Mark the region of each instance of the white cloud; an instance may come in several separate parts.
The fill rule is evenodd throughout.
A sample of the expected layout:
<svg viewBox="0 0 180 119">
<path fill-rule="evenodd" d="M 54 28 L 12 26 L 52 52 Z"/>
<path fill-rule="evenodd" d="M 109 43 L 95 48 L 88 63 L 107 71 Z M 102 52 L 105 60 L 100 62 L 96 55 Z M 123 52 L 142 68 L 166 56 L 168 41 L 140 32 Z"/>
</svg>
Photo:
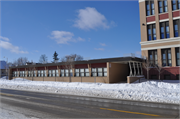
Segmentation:
<svg viewBox="0 0 180 119">
<path fill-rule="evenodd" d="M 79 38 L 78 36 L 77 41 L 84 41 L 86 40 L 80 37 Z"/>
<path fill-rule="evenodd" d="M 0 39 L 7 41 L 8 41 L 10 40 L 6 37 L 4 37 L 0 36 Z"/>
<path fill-rule="evenodd" d="M 116 24 L 112 21 L 109 26 L 107 20 L 105 17 L 105 16 L 98 12 L 95 8 L 87 7 L 84 9 L 79 9 L 78 12 L 78 17 L 75 21 L 75 22 L 74 26 L 78 28 L 86 30 L 90 29 L 94 29 L 101 28 L 108 29 L 110 26 L 111 25 L 115 26 L 113 25 Z"/>
<path fill-rule="evenodd" d="M 80 41 L 84 41 L 86 40 L 80 37 L 76 38 L 78 39 L 73 38 L 74 34 L 70 32 L 64 31 L 52 31 L 51 35 L 52 35 L 51 39 L 55 39 L 55 41 L 59 44 L 68 44 L 70 42 L 76 42 Z"/>
<path fill-rule="evenodd" d="M 7 50 L 10 50 L 11 52 L 19 54 L 19 53 L 24 54 L 28 54 L 28 52 L 26 51 L 19 50 L 21 49 L 17 46 L 12 45 L 9 41 L 8 43 L 9 39 L 8 38 L 0 36 L 0 40 L 1 38 L 0 43 L 0 48 L 3 48 Z M 3 42 L 3 40 L 4 40 L 4 41 Z"/>
<path fill-rule="evenodd" d="M 104 48 L 93 48 L 96 50 L 104 51 Z"/>
<path fill-rule="evenodd" d="M 100 43 L 101 46 L 106 46 L 106 44 L 104 43 Z"/>
</svg>

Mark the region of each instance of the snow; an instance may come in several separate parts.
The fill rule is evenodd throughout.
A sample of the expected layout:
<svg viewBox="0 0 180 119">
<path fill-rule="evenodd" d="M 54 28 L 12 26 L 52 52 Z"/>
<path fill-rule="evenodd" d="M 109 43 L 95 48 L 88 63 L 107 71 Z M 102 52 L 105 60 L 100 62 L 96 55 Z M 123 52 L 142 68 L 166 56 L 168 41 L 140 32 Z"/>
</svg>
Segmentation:
<svg viewBox="0 0 180 119">
<path fill-rule="evenodd" d="M 168 103 L 179 104 L 180 100 L 180 85 L 179 80 L 163 80 L 163 82 L 159 82 L 158 80 L 154 81 L 148 81 L 145 79 L 141 79 L 141 83 L 137 83 L 140 81 L 137 81 L 131 84 L 125 83 L 108 84 L 100 83 L 91 83 L 71 82 L 73 83 L 65 82 L 61 82 L 41 81 L 32 81 L 25 79 L 17 78 L 12 80 L 8 80 L 1 78 L 0 80 L 0 84 L 1 88 L 15 89 L 22 90 L 36 91 L 54 93 L 64 94 L 79 95 L 83 96 L 100 97 L 105 98 L 120 99 L 131 100 L 144 101 L 155 102 Z"/>
</svg>

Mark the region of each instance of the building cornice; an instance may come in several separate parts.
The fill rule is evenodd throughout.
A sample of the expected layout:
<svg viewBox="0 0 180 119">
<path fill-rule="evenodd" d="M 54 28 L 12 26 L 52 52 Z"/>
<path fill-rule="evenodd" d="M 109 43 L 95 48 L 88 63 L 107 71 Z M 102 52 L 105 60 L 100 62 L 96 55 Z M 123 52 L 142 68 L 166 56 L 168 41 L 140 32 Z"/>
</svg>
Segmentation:
<svg viewBox="0 0 180 119">
<path fill-rule="evenodd" d="M 163 43 L 172 42 L 179 41 L 180 43 L 180 37 L 175 37 L 173 38 L 163 39 L 150 41 L 140 42 L 141 45 L 147 45 L 156 44 Z"/>
<path fill-rule="evenodd" d="M 155 47 L 143 48 L 140 49 L 142 50 L 149 50 L 162 49 L 176 47 L 180 47 L 180 44 L 175 44 L 177 45 L 168 45 Z"/>
<path fill-rule="evenodd" d="M 142 2 L 146 1 L 144 0 L 139 0 L 139 3 Z"/>
</svg>

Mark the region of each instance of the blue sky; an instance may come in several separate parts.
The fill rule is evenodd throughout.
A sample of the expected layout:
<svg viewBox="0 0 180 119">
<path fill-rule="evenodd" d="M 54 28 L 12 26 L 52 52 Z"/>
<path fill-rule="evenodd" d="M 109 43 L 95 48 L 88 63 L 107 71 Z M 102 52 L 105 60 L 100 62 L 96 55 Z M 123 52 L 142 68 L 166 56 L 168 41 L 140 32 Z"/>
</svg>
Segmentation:
<svg viewBox="0 0 180 119">
<path fill-rule="evenodd" d="M 52 1 L 54 2 L 46 1 L 33 1 L 29 2 L 15 1 L 17 2 L 9 1 L 1 1 L 1 28 L 0 41 L 1 57 L 0 61 L 5 59 L 2 57 L 7 57 L 9 61 L 13 61 L 20 57 L 27 57 L 31 61 L 38 62 L 41 55 L 45 53 L 48 58 L 48 62 L 53 60 L 53 54 L 56 50 L 59 58 L 74 53 L 81 55 L 85 58 L 96 59 L 102 58 L 121 57 L 126 54 L 135 53 L 137 57 L 141 52 L 139 41 L 140 43 L 140 32 L 139 9 L 139 5 L 138 1 L 93 1 Z"/>
</svg>

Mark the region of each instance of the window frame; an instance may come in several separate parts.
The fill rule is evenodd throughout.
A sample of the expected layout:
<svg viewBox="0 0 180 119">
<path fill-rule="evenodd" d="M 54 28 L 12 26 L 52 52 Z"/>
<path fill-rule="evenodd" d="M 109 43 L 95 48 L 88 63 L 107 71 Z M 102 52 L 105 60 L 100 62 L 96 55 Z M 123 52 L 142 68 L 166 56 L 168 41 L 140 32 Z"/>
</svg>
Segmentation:
<svg viewBox="0 0 180 119">
<path fill-rule="evenodd" d="M 180 66 L 180 55 L 179 53 L 179 57 L 178 59 L 178 55 L 180 48 L 175 48 L 176 61 L 176 66 Z M 179 65 L 178 63 L 179 61 Z"/>
<path fill-rule="evenodd" d="M 60 77 L 70 77 L 69 75 L 71 75 L 71 77 L 73 76 L 73 72 L 72 72 L 72 69 L 70 69 L 70 74 L 68 69 L 62 69 L 60 70 L 61 74 L 60 74 Z M 66 72 L 66 71 L 68 71 Z M 62 72 L 63 71 L 63 72 Z M 63 75 L 62 75 L 63 74 Z M 67 75 L 68 74 L 68 75 Z"/>
<path fill-rule="evenodd" d="M 174 37 L 180 37 L 180 20 L 178 18 L 177 20 L 173 20 L 173 24 L 174 30 L 173 28 L 174 32 Z M 177 25 L 178 31 L 177 29 L 178 33 L 178 36 L 176 36 L 176 31 L 175 33 L 176 29 L 175 31 L 175 25 Z"/>
<path fill-rule="evenodd" d="M 159 14 L 163 13 L 168 12 L 168 1 L 167 0 L 158 0 L 158 4 Z M 162 6 L 161 8 L 160 6 L 160 2 L 162 2 Z M 165 5 L 165 1 L 167 2 L 167 5 Z M 167 11 L 165 11 L 165 9 L 167 6 Z M 162 8 L 162 12 L 160 12 L 160 9 Z"/>
<path fill-rule="evenodd" d="M 163 39 L 170 38 L 170 32 L 171 31 L 167 31 L 166 27 L 168 26 L 169 30 L 170 30 L 169 25 L 169 21 L 165 21 L 167 22 L 160 22 L 160 38 Z M 162 38 L 162 29 L 161 28 L 163 27 L 164 38 Z M 169 33 L 169 37 L 167 37 L 167 33 Z M 168 25 L 167 26 L 167 24 L 168 24 Z"/>
<path fill-rule="evenodd" d="M 92 68 L 91 71 L 91 76 L 96 77 L 94 76 L 99 77 L 107 77 L 107 67 L 99 67 L 97 68 Z M 98 68 L 102 68 L 102 71 L 100 72 L 99 73 Z M 101 73 L 102 73 L 102 76 L 98 75 Z M 92 74 L 97 74 L 95 76 Z M 92 70 L 95 69 L 95 71 Z M 105 70 L 106 68 L 106 72 Z M 106 74 L 106 75 L 105 76 L 105 74 Z"/>
<path fill-rule="evenodd" d="M 152 62 L 152 64 L 158 64 L 158 60 L 157 56 L 158 58 L 157 50 L 149 50 L 148 53 L 148 55 L 150 63 Z M 152 54 L 152 61 L 150 58 L 150 54 Z M 157 59 L 156 60 L 156 58 L 157 58 Z"/>
<path fill-rule="evenodd" d="M 171 2 L 172 4 L 172 11 L 174 11 L 180 9 L 180 1 L 177 0 L 172 0 Z M 173 7 L 175 4 L 176 8 L 177 9 L 173 9 L 175 7 Z M 174 3 L 173 1 L 174 1 L 176 2 Z"/>
<path fill-rule="evenodd" d="M 161 55 L 162 55 L 162 65 L 163 67 L 166 67 L 166 66 L 172 66 L 172 53 L 171 53 L 171 49 L 161 49 Z M 170 53 L 171 54 L 171 58 L 170 59 L 168 58 L 168 53 Z M 165 60 L 166 63 L 166 65 L 163 64 L 163 60 Z M 165 54 L 165 57 L 166 59 L 163 59 L 163 54 Z M 163 53 L 164 52 L 164 53 Z M 170 63 L 171 62 L 171 63 Z"/>
<path fill-rule="evenodd" d="M 154 1 L 150 0 L 146 0 L 145 4 L 146 10 L 146 16 L 148 16 L 153 15 L 155 14 L 155 5 L 154 8 L 152 8 L 152 4 L 154 4 Z M 148 9 L 147 11 L 147 5 L 149 5 L 149 10 Z M 154 13 L 152 12 L 154 9 Z M 149 15 L 148 14 L 148 10 L 149 11 L 149 14 Z"/>
<path fill-rule="evenodd" d="M 154 24 L 151 24 L 147 25 L 147 37 L 148 41 L 155 40 L 158 38 L 153 36 L 155 35 L 156 37 L 156 25 Z M 151 34 L 149 35 L 149 34 L 149 28 L 151 32 Z M 151 39 L 149 39 L 149 37 L 150 35 L 151 37 Z M 154 27 L 155 29 L 155 34 L 154 31 Z"/>
</svg>

